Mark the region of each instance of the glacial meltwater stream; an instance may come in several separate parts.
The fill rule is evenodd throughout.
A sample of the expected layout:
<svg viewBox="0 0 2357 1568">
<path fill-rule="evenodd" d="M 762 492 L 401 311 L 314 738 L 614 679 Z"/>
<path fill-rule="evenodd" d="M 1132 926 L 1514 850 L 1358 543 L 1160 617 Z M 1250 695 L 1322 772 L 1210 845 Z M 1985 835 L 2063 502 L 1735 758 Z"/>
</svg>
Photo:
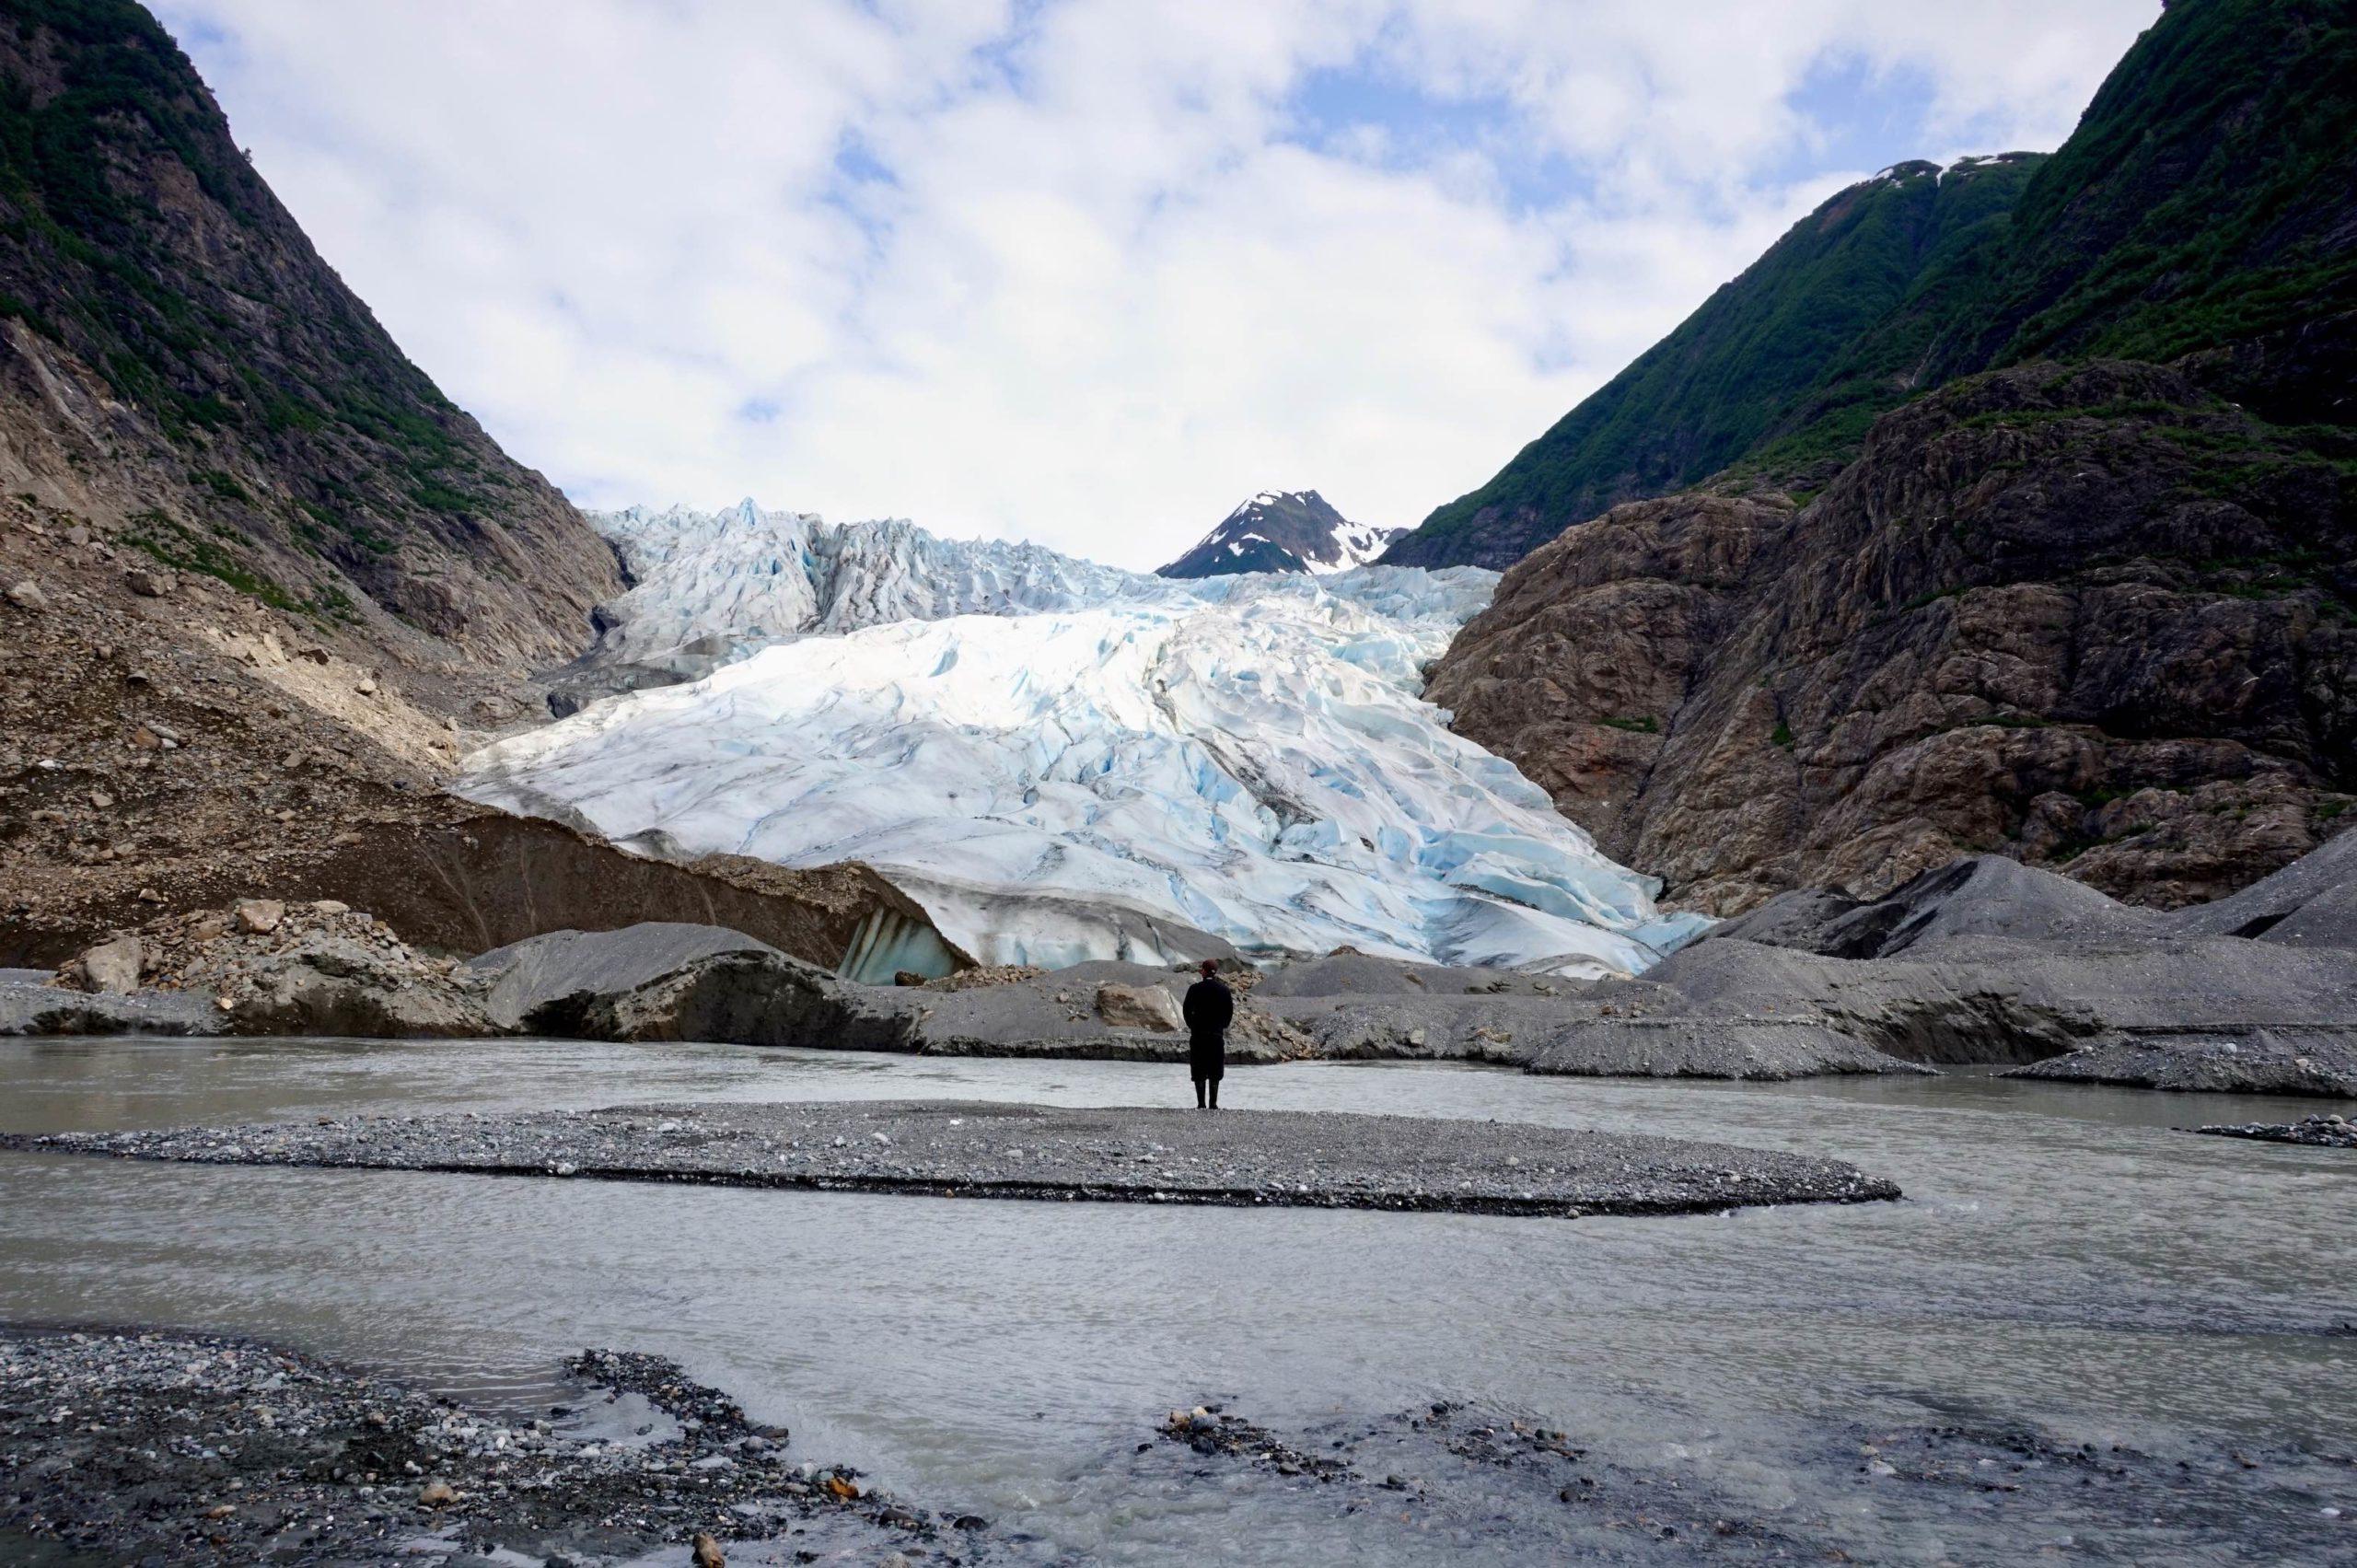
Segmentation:
<svg viewBox="0 0 2357 1568">
<path fill-rule="evenodd" d="M 663 1353 L 792 1431 L 797 1452 L 858 1466 L 911 1501 L 984 1514 L 1017 1559 L 1167 1562 L 1541 1561 L 1573 1551 L 1643 1562 L 1713 1551 L 1712 1519 L 1780 1520 L 1860 1560 L 1985 1562 L 2054 1551 L 2102 1561 L 2224 1561 L 2219 1541 L 2273 1542 L 2251 1557 L 2336 1561 L 2357 1551 L 2357 1156 L 2173 1132 L 2199 1121 L 2297 1119 L 2316 1104 L 2045 1086 L 1975 1075 L 1759 1085 L 1550 1078 L 1442 1066 L 1306 1064 L 1231 1074 L 1230 1103 L 1648 1131 L 1836 1156 L 1901 1184 L 1904 1202 L 1641 1221 L 992 1202 L 401 1173 L 200 1167 L 0 1153 L 0 1322 L 168 1326 L 251 1335 L 490 1403 L 543 1403 L 554 1359 L 587 1345 Z M 492 1042 L 48 1040 L 0 1044 L 0 1129 L 36 1132 L 667 1100 L 946 1097 L 1081 1105 L 1178 1101 L 1187 1087 L 1175 1069 L 1125 1063 L 915 1059 L 712 1047 Z M 1167 1411 L 1209 1400 L 1301 1442 L 1445 1400 L 1567 1431 L 1642 1507 L 1561 1505 L 1553 1516 L 1476 1498 L 1443 1519 L 1341 1507 L 1335 1488 L 1205 1466 L 1155 1434 Z M 2248 1518 L 2207 1518 L 2165 1508 L 2076 1516 L 1989 1452 L 2012 1433 L 2036 1472 L 2064 1449 L 2129 1447 L 2174 1475 L 2249 1451 Z M 1970 1433 L 1966 1472 L 2012 1482 L 1898 1491 L 1859 1457 L 1934 1427 Z"/>
</svg>

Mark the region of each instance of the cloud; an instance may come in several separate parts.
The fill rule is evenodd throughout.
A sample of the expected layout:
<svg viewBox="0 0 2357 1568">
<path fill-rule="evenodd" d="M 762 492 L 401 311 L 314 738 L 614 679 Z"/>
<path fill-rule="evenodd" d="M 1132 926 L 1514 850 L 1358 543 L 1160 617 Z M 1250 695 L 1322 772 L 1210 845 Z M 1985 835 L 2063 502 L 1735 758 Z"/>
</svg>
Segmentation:
<svg viewBox="0 0 2357 1568">
<path fill-rule="evenodd" d="M 1938 9 L 1852 0 L 163 0 L 159 13 L 191 51 L 273 188 L 409 352 L 509 447 L 588 505 L 737 498 L 849 517 L 907 515 L 942 532 L 1010 535 L 1134 566 L 1167 560 L 1255 489 L 1318 486 L 1353 517 L 1404 525 L 1471 486 L 1676 322 L 1832 188 L 1899 157 L 2056 144 L 2157 0 L 2002 1 Z"/>
</svg>

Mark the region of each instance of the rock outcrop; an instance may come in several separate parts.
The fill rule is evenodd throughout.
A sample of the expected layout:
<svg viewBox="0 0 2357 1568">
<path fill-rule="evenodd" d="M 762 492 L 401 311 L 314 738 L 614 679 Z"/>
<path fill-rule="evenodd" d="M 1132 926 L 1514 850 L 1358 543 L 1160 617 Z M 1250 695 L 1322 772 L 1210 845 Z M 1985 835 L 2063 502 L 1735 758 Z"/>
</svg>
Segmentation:
<svg viewBox="0 0 2357 1568">
<path fill-rule="evenodd" d="M 484 1010 L 483 985 L 454 962 L 420 954 L 375 916 L 331 900 L 290 905 L 277 900 L 245 900 L 227 909 L 159 918 L 79 955 L 42 984 L 15 983 L 0 998 L 0 1033 L 132 1033 L 346 1036 L 371 1038 L 469 1038 L 502 1032 Z M 74 987 L 100 994 L 68 1002 Z"/>
<path fill-rule="evenodd" d="M 2170 369 L 2102 364 L 2031 366 L 1967 381 L 1885 417 L 1832 488 L 1805 506 L 1782 494 L 1684 496 L 1628 505 L 1571 529 L 1508 573 L 1493 607 L 1467 626 L 1434 671 L 1428 691 L 1467 736 L 1518 763 L 1617 859 L 1666 879 L 1667 899 L 1729 914 L 1787 889 L 1827 885 L 1874 897 L 1967 854 L 1992 854 L 2055 868 L 2115 896 L 2165 908 L 2220 897 L 2312 850 L 2357 801 L 2357 480 Z"/>
</svg>

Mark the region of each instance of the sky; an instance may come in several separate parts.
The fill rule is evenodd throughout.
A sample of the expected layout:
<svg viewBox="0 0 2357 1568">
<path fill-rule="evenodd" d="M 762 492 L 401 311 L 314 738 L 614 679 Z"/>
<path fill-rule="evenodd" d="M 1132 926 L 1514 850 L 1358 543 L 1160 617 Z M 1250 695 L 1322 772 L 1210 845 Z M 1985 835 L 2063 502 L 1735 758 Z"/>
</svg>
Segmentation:
<svg viewBox="0 0 2357 1568">
<path fill-rule="evenodd" d="M 582 505 L 761 504 L 845 519 L 905 516 L 942 535 L 1015 537 L 1134 568 L 1171 560 L 1254 491 L 1317 488 L 1353 520 L 1403 527 L 1482 482 L 1837 189 L 1898 160 L 2056 146 L 2160 0 L 150 0 L 219 97 L 240 143 L 324 255 L 444 390 Z"/>
</svg>

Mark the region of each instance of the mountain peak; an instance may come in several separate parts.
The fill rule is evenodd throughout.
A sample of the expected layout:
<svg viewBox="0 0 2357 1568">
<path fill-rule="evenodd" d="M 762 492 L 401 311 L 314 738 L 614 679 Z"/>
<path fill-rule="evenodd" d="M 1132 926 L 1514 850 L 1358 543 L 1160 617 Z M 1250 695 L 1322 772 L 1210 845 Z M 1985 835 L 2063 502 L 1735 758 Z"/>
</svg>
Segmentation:
<svg viewBox="0 0 2357 1568">
<path fill-rule="evenodd" d="M 1261 491 L 1242 503 L 1185 555 L 1157 570 L 1160 576 L 1186 578 L 1266 572 L 1327 574 L 1370 563 L 1402 530 L 1352 523 L 1313 489 L 1295 492 Z"/>
</svg>

